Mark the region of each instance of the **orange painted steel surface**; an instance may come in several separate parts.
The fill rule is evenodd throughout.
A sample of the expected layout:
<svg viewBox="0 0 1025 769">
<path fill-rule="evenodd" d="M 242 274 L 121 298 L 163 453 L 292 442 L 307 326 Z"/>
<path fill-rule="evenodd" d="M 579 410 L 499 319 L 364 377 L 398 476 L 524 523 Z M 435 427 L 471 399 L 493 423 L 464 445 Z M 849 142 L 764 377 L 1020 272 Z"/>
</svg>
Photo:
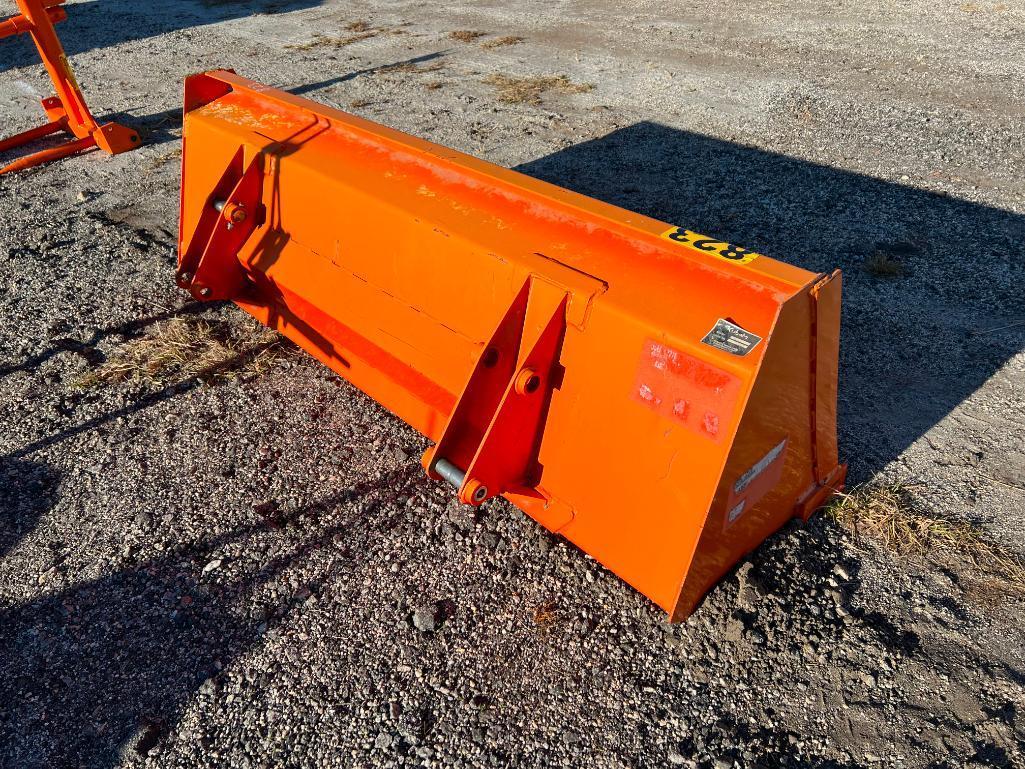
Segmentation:
<svg viewBox="0 0 1025 769">
<path fill-rule="evenodd" d="M 42 104 L 48 119 L 43 125 L 0 141 L 0 153 L 28 144 L 46 136 L 61 132 L 70 133 L 73 138 L 62 144 L 21 157 L 0 168 L 0 175 L 30 168 L 96 147 L 110 154 L 115 154 L 133 149 L 141 144 L 137 132 L 116 123 L 98 124 L 90 112 L 73 74 L 53 24 L 66 18 L 66 13 L 61 6 L 65 0 L 16 0 L 20 13 L 0 23 L 0 38 L 25 33 L 31 36 L 56 90 L 56 96 L 43 99 Z"/>
<path fill-rule="evenodd" d="M 178 282 L 198 299 L 229 299 L 287 336 L 435 442 L 423 459 L 428 473 L 453 485 L 462 500 L 475 505 L 499 493 L 544 525 L 575 543 L 679 620 L 688 615 L 712 583 L 792 516 L 807 517 L 843 484 L 844 469 L 836 457 L 836 402 L 840 274 L 818 275 L 580 195 L 219 70 L 186 80 Z"/>
</svg>

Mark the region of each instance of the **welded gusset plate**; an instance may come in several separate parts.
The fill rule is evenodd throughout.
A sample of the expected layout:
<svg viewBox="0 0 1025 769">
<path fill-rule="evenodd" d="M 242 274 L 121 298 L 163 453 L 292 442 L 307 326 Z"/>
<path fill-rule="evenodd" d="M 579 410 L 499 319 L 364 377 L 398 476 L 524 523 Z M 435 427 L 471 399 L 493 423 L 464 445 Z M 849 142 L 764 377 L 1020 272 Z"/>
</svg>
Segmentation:
<svg viewBox="0 0 1025 769">
<path fill-rule="evenodd" d="M 465 504 L 478 505 L 495 495 L 511 492 L 530 494 L 541 478 L 537 455 L 553 390 L 561 375 L 558 358 L 566 327 L 566 292 L 540 279 L 531 278 L 526 282 L 485 347 L 437 444 L 425 455 L 425 466 L 433 478 L 443 477 L 452 484 Z M 439 462 L 444 463 L 442 474 L 436 469 Z"/>
</svg>

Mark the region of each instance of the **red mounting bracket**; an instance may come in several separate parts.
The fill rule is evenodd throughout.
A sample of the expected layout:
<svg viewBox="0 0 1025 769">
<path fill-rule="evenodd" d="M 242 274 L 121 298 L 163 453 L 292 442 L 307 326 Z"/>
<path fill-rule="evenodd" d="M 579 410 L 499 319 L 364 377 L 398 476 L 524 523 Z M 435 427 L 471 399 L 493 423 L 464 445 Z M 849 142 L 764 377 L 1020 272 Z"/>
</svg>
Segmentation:
<svg viewBox="0 0 1025 769">
<path fill-rule="evenodd" d="M 262 202 L 263 184 L 262 157 L 260 153 L 255 154 L 248 166 L 244 165 L 244 147 L 240 147 L 208 197 L 188 249 L 180 258 L 176 282 L 199 300 L 229 300 L 240 296 L 249 280 L 238 258 L 239 251 L 265 217 L 265 208 Z"/>
<path fill-rule="evenodd" d="M 477 505 L 494 496 L 511 491 L 523 493 L 538 485 L 541 470 L 537 457 L 553 390 L 559 388 L 562 372 L 559 359 L 566 326 L 567 291 L 536 276 L 529 276 L 480 356 L 459 398 L 436 446 L 424 453 L 423 464 L 430 477 L 445 480 L 458 491 L 459 499 L 466 504 Z"/>
</svg>

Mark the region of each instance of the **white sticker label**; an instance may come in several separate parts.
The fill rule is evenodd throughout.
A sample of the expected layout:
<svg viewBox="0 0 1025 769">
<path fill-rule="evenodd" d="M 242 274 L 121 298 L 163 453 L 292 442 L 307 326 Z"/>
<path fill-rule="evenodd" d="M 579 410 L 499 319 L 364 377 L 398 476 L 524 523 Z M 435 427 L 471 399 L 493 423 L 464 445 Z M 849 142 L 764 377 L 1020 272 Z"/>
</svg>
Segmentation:
<svg viewBox="0 0 1025 769">
<path fill-rule="evenodd" d="M 727 525 L 734 523 L 742 515 L 745 505 L 745 501 L 743 499 L 729 511 L 727 518 Z"/>
<path fill-rule="evenodd" d="M 735 483 L 733 489 L 735 494 L 741 494 L 750 484 L 759 475 L 775 461 L 783 451 L 786 445 L 786 439 L 784 439 L 774 447 L 760 460 L 740 477 Z"/>
</svg>

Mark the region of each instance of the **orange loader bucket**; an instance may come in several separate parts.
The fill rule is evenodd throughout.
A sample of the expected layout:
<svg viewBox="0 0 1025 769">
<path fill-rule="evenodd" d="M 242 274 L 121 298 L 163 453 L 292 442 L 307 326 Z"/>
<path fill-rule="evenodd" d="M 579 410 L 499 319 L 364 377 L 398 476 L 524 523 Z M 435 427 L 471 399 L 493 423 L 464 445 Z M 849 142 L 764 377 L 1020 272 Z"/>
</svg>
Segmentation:
<svg viewBox="0 0 1025 769">
<path fill-rule="evenodd" d="M 842 485 L 846 467 L 838 463 L 835 420 L 841 276 L 810 273 L 760 254 L 606 204 L 223 71 L 214 71 L 186 80 L 178 282 L 200 300 L 230 300 L 291 339 L 433 441 L 423 460 L 426 472 L 473 506 L 500 495 L 595 558 L 680 621 L 691 613 L 705 592 L 740 559 L 793 516 L 806 518 Z"/>
</svg>

